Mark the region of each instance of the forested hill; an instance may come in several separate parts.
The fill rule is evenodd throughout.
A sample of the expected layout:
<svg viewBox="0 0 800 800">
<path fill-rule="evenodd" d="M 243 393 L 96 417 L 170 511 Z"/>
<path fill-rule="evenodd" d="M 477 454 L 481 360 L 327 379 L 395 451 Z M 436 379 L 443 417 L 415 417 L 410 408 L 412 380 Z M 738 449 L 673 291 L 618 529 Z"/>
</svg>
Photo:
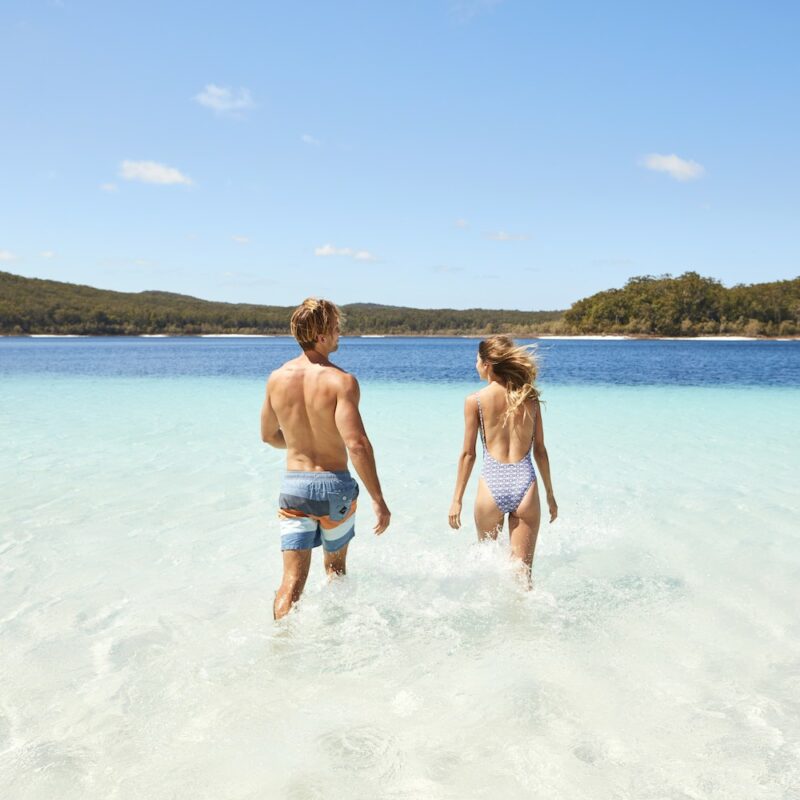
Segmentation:
<svg viewBox="0 0 800 800">
<path fill-rule="evenodd" d="M 800 334 L 800 277 L 788 280 L 726 288 L 719 282 L 691 271 L 677 277 L 632 277 L 623 288 L 603 291 L 575 303 L 564 315 L 564 327 L 572 333 L 618 333 L 636 335 L 682 336 L 738 334 L 752 336 L 794 336 Z"/>
<path fill-rule="evenodd" d="M 557 334 L 624 334 L 644 336 L 690 336 L 705 335 L 800 336 L 800 279 L 727 287 L 715 280 L 690 271 L 678 277 L 632 277 L 622 289 L 610 289 L 578 301 L 567 311 L 537 311 L 421 309 L 370 304 L 344 305 L 346 334 L 445 335 L 481 335 L 502 331 L 516 335 Z M 28 278 L 0 272 L 0 334 L 86 334 L 103 335 L 236 333 L 245 334 L 287 334 L 292 307 L 213 302 L 166 292 L 122 293 L 73 284 Z M 524 290 L 514 292 L 514 300 L 524 301 Z"/>
<path fill-rule="evenodd" d="M 238 333 L 245 334 L 288 334 L 292 307 L 213 302 L 173 293 L 150 291 L 138 293 L 124 293 L 53 281 L 28 278 L 0 272 L 0 334 L 80 334 L 103 335 Z M 346 334 L 479 335 L 494 332 L 506 332 L 523 335 L 546 332 L 560 324 L 563 311 L 541 311 L 533 312 L 481 309 L 462 310 L 442 309 L 418 309 L 371 304 L 344 305 Z"/>
</svg>

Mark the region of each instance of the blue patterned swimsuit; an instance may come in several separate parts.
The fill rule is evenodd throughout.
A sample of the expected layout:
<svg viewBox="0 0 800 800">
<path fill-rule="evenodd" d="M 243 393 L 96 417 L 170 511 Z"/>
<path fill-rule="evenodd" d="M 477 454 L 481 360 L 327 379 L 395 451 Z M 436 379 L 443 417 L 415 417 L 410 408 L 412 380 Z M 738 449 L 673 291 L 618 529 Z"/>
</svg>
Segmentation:
<svg viewBox="0 0 800 800">
<path fill-rule="evenodd" d="M 480 430 L 484 457 L 482 470 L 481 474 L 499 510 L 504 514 L 512 513 L 516 510 L 530 487 L 536 479 L 536 474 L 531 458 L 530 449 L 520 461 L 512 463 L 501 462 L 492 457 L 487 448 L 483 416 L 480 399 L 476 393 L 480 422 Z M 534 436 L 536 426 L 534 416 Z"/>
</svg>

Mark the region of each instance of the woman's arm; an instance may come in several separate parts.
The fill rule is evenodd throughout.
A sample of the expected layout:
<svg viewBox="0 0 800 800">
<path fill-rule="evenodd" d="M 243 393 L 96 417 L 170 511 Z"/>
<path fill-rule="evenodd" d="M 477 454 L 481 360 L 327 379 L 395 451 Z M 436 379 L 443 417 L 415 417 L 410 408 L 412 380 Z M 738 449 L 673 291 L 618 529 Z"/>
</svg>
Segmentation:
<svg viewBox="0 0 800 800">
<path fill-rule="evenodd" d="M 474 396 L 470 395 L 465 401 L 464 411 L 465 423 L 464 440 L 461 453 L 459 457 L 456 484 L 453 499 L 449 513 L 449 523 L 452 529 L 457 529 L 461 527 L 461 513 L 463 496 L 476 459 L 476 441 L 478 429 L 478 417 L 477 402 Z"/>
<path fill-rule="evenodd" d="M 545 445 L 541 411 L 541 407 L 537 399 L 535 405 L 535 427 L 533 451 L 535 460 L 541 479 L 544 483 L 551 524 L 558 517 L 558 507 L 554 496 L 550 472 L 550 467 L 548 455 Z"/>
</svg>

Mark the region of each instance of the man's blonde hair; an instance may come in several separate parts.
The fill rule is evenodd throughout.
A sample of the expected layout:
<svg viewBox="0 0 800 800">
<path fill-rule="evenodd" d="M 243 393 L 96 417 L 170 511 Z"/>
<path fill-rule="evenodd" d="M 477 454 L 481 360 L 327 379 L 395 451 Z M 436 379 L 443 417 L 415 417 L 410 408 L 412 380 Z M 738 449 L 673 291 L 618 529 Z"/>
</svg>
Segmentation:
<svg viewBox="0 0 800 800">
<path fill-rule="evenodd" d="M 318 336 L 332 333 L 341 316 L 339 309 L 333 302 L 323 299 L 314 297 L 305 299 L 301 305 L 293 312 L 290 325 L 291 332 L 304 351 L 315 347 Z"/>
</svg>

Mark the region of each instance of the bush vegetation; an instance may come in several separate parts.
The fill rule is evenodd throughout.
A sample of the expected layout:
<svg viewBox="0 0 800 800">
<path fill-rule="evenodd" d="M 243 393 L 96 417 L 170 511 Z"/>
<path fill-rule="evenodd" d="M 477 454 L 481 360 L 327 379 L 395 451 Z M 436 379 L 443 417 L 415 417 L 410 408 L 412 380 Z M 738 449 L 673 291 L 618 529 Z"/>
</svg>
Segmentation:
<svg viewBox="0 0 800 800">
<path fill-rule="evenodd" d="M 612 333 L 663 336 L 731 335 L 764 336 L 793 336 L 800 333 L 800 277 L 794 279 L 726 288 L 714 279 L 702 277 L 695 272 L 687 272 L 680 276 L 643 276 L 629 279 L 624 288 L 603 291 L 575 303 L 564 315 L 564 327 L 576 333 Z"/>
<path fill-rule="evenodd" d="M 690 271 L 680 276 L 644 276 L 631 278 L 623 288 L 603 291 L 574 303 L 568 311 L 551 311 L 420 309 L 370 304 L 343 305 L 346 334 L 429 335 L 484 335 L 501 332 L 519 336 L 543 334 L 622 334 L 648 336 L 744 335 L 751 336 L 795 336 L 800 334 L 800 279 L 725 288 L 717 281 Z M 287 334 L 292 307 L 212 302 L 184 295 L 161 292 L 121 293 L 55 281 L 27 278 L 0 271 L 0 333 L 8 335 L 43 334 L 122 335 L 153 334 L 186 335 L 230 333 L 251 334 Z"/>
<path fill-rule="evenodd" d="M 160 292 L 124 293 L 53 281 L 28 278 L 0 272 L 0 334 L 36 334 L 130 335 L 147 334 L 191 335 L 221 333 L 260 334 L 288 334 L 292 307 L 213 302 L 182 295 Z M 479 335 L 495 332 L 529 335 L 544 331 L 561 320 L 562 311 L 531 312 L 479 309 L 466 310 L 405 308 L 370 304 L 343 305 L 346 334 Z"/>
</svg>

